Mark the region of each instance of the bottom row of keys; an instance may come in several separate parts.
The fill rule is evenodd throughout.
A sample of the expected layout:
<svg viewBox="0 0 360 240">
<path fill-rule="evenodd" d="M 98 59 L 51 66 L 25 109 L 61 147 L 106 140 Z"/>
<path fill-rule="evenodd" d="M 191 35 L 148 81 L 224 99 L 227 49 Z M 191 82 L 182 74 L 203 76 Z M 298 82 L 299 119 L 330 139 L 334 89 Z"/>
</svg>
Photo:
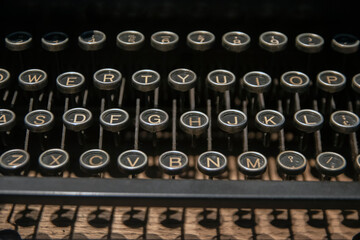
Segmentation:
<svg viewBox="0 0 360 240">
<path fill-rule="evenodd" d="M 44 152 L 39 156 L 38 163 L 43 173 L 53 175 L 62 173 L 67 167 L 70 161 L 69 153 L 62 149 L 51 149 Z M 306 169 L 307 161 L 304 155 L 295 151 L 284 151 L 277 156 L 276 163 L 280 174 L 284 176 L 295 176 L 303 173 Z M 94 175 L 105 171 L 110 162 L 110 156 L 106 151 L 98 149 L 92 149 L 85 152 L 80 156 L 79 161 L 80 169 L 87 174 Z M 2 154 L 0 158 L 0 169 L 5 174 L 18 174 L 25 170 L 30 162 L 30 154 L 21 149 L 12 149 Z M 126 174 L 135 175 L 144 171 L 148 164 L 148 159 L 146 154 L 138 150 L 129 150 L 120 154 L 117 159 L 117 165 L 120 171 Z M 259 176 L 265 172 L 267 167 L 267 158 L 259 152 L 249 151 L 239 155 L 237 159 L 237 165 L 240 172 L 247 176 Z M 200 155 L 197 160 L 197 166 L 199 171 L 211 177 L 219 175 L 227 170 L 227 158 L 221 153 L 214 151 L 209 151 Z M 346 166 L 346 159 L 339 154 L 332 152 L 323 152 L 316 157 L 316 169 L 323 175 L 327 177 L 336 176 L 344 171 Z M 184 172 L 187 168 L 189 163 L 187 155 L 179 151 L 168 151 L 159 156 L 159 167 L 166 173 L 173 176 Z M 357 170 L 360 170 L 360 154 L 356 159 Z"/>
</svg>

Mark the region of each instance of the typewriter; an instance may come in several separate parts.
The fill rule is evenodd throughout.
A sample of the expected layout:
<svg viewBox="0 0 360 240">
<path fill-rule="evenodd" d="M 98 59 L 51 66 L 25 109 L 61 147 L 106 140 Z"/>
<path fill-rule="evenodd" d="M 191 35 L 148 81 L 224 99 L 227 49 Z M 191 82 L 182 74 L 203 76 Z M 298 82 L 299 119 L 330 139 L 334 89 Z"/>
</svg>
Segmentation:
<svg viewBox="0 0 360 240">
<path fill-rule="evenodd" d="M 21 1 L 1 3 L 0 92 L 0 175 L 1 229 L 16 229 L 24 238 L 39 239 L 211 239 L 285 239 L 352 239 L 360 229 L 359 218 L 360 196 L 360 161 L 358 137 L 360 106 L 360 59 L 356 9 L 346 2 L 326 1 L 269 2 L 265 1 L 84 1 Z M 94 226 L 98 231 L 85 230 L 83 235 L 75 235 L 81 217 L 65 218 L 70 205 L 74 216 L 89 208 L 93 219 L 84 224 Z M 295 225 L 301 221 L 301 216 L 308 216 L 302 219 L 316 229 L 327 229 L 316 235 L 297 234 Z M 272 225 L 284 231 L 271 229 L 264 235 L 262 225 Z M 145 231 L 152 222 L 156 235 Z M 41 222 L 45 222 L 47 233 L 40 232 Z M 34 220 L 30 220 L 34 208 L 38 212 Z M 163 219 L 157 224 L 151 214 Z M 123 222 L 117 215 L 128 216 Z M 132 215 L 141 215 L 141 221 Z M 261 216 L 273 216 L 264 220 Z M 278 219 L 279 214 L 287 220 Z"/>
</svg>

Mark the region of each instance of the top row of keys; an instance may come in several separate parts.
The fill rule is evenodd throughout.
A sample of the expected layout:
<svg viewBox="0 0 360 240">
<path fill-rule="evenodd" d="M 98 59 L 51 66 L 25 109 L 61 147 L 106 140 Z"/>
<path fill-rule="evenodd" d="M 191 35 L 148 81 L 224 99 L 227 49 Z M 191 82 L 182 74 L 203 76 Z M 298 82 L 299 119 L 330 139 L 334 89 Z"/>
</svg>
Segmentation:
<svg viewBox="0 0 360 240">
<path fill-rule="evenodd" d="M 250 47 L 251 37 L 245 33 L 237 31 L 233 31 L 224 34 L 222 37 L 222 46 L 229 51 L 238 53 L 246 50 Z M 262 33 L 259 37 L 259 45 L 264 49 L 270 52 L 278 52 L 284 50 L 288 42 L 287 36 L 281 32 L 271 31 Z M 120 48 L 127 51 L 137 51 L 145 44 L 145 36 L 139 31 L 124 31 L 118 34 L 116 38 L 116 45 Z M 187 36 L 187 45 L 191 48 L 198 51 L 205 51 L 211 49 L 215 43 L 215 35 L 209 31 L 192 31 Z M 151 35 L 151 46 L 156 49 L 163 52 L 171 51 L 177 47 L 179 41 L 179 37 L 176 33 L 168 31 L 159 31 Z M 78 43 L 81 49 L 88 51 L 96 51 L 102 49 L 106 41 L 106 36 L 103 32 L 96 30 L 92 30 L 82 33 L 78 38 Z M 302 33 L 297 36 L 295 42 L 296 47 L 301 51 L 308 53 L 316 53 L 321 51 L 324 45 L 324 40 L 320 35 L 312 33 Z M 332 39 L 331 44 L 332 48 L 336 51 L 345 54 L 355 53 L 358 50 L 360 42 L 355 36 L 348 34 L 338 34 Z M 48 51 L 55 52 L 64 50 L 68 46 L 69 38 L 65 33 L 59 32 L 52 32 L 44 35 L 41 40 L 43 48 Z M 8 49 L 12 51 L 22 51 L 30 48 L 32 41 L 32 34 L 25 32 L 15 32 L 6 36 L 5 40 L 5 44 Z"/>
</svg>

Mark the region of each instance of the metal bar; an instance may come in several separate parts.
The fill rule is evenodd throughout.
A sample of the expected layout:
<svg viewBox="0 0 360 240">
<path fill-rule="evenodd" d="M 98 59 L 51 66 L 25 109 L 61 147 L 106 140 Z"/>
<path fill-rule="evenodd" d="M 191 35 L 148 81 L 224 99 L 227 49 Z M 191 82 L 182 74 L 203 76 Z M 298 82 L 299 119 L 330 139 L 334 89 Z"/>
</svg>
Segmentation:
<svg viewBox="0 0 360 240">
<path fill-rule="evenodd" d="M 360 184 L 356 182 L 322 182 L 288 181 L 263 181 L 259 180 L 245 181 L 211 180 L 174 180 L 150 179 L 111 179 L 89 178 L 66 178 L 46 177 L 38 178 L 8 176 L 0 178 L 0 203 L 26 204 L 75 205 L 147 206 L 178 207 L 186 207 L 249 208 L 277 208 L 310 209 L 314 208 L 325 209 L 360 209 Z"/>
</svg>

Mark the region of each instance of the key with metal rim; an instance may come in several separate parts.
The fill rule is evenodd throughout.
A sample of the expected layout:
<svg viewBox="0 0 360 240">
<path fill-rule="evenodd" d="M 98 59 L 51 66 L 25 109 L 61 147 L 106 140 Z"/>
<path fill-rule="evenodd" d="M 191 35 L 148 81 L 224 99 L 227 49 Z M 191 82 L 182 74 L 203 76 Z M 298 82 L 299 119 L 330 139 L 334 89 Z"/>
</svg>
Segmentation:
<svg viewBox="0 0 360 240">
<path fill-rule="evenodd" d="M 46 175 L 58 175 L 62 173 L 66 169 L 70 162 L 70 158 L 68 153 L 64 150 L 63 149 L 59 149 L 53 148 L 55 149 L 50 149 L 45 151 L 39 156 L 38 161 L 39 166 L 42 172 Z"/>
<path fill-rule="evenodd" d="M 249 151 L 243 153 L 238 156 L 237 161 L 237 165 L 240 172 L 244 174 L 246 178 L 251 177 L 261 176 L 266 170 L 267 166 L 267 158 L 262 154 L 258 152 L 253 151 Z"/>
<path fill-rule="evenodd" d="M 197 164 L 198 169 L 204 174 L 209 176 L 211 178 L 213 177 L 221 174 L 227 170 L 227 158 L 222 154 L 218 152 L 214 151 L 208 151 L 203 153 L 198 157 Z"/>
</svg>

